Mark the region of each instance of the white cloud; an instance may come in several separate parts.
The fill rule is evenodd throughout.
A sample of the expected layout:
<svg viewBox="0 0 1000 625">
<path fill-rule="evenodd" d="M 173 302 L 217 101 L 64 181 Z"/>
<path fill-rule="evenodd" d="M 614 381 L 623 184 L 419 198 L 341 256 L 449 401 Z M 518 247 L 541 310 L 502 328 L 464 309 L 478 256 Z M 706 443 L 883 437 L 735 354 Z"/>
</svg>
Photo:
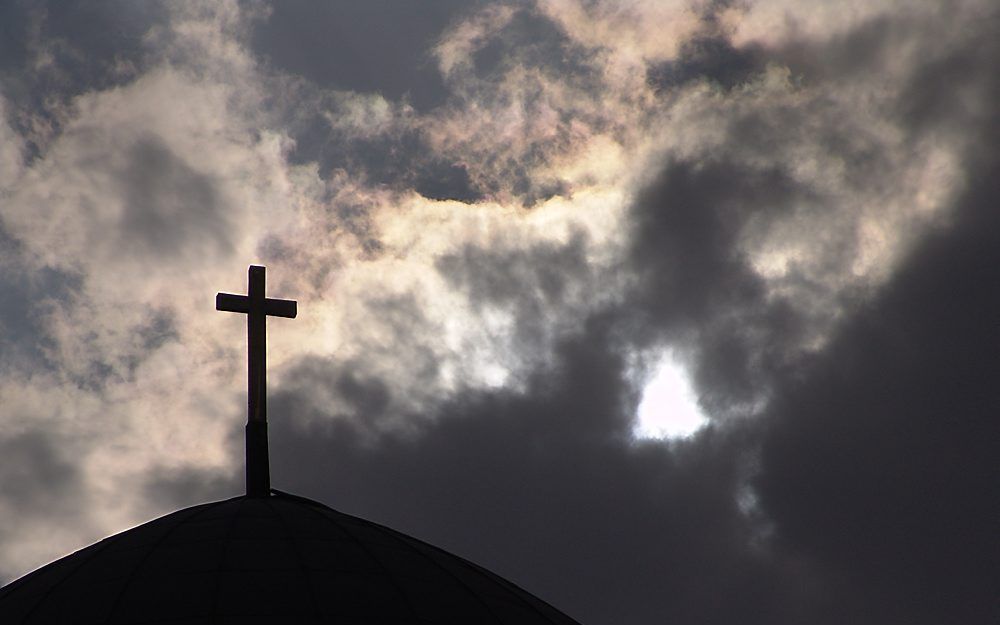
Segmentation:
<svg viewBox="0 0 1000 625">
<path fill-rule="evenodd" d="M 242 292 L 248 262 L 270 262 L 269 293 L 299 300 L 300 318 L 271 326 L 269 357 L 274 388 L 283 386 L 292 367 L 306 357 L 355 363 L 360 372 L 392 383 L 389 411 L 432 414 L 434 406 L 465 387 L 520 387 L 528 370 L 548 358 L 555 340 L 625 293 L 630 202 L 666 161 L 729 159 L 751 169 L 782 171 L 811 194 L 792 210 L 750 218 L 739 242 L 773 297 L 785 297 L 815 324 L 800 347 L 814 349 L 831 329 L 842 292 L 881 282 L 922 229 L 938 217 L 962 182 L 957 163 L 963 144 L 959 135 L 914 142 L 891 109 L 913 72 L 914 48 L 903 46 L 871 75 L 803 77 L 775 60 L 729 91 L 704 79 L 657 89 L 648 76 L 652 65 L 677 60 L 687 39 L 702 31 L 704 6 L 678 2 L 540 1 L 537 12 L 560 28 L 580 76 L 538 60 L 513 59 L 497 73 L 479 76 L 472 58 L 512 24 L 519 8 L 493 5 L 452 24 L 433 49 L 451 98 L 425 114 L 379 94 L 330 91 L 269 69 L 246 48 L 252 23 L 267 16 L 264 7 L 235 2 L 174 4 L 171 21 L 149 32 L 145 41 L 155 62 L 132 82 L 75 96 L 32 162 L 24 162 L 25 131 L 0 122 L 0 192 L 3 226 L 25 249 L 16 261 L 31 271 L 55 268 L 81 277 L 71 296 L 37 305 L 42 345 L 52 371 L 5 372 L 0 432 L 50 431 L 79 441 L 78 462 L 85 497 L 137 503 L 95 507 L 76 534 L 63 518 L 42 529 L 18 525 L 23 541 L 0 545 L 0 555 L 21 571 L 102 532 L 110 532 L 162 511 L 125 492 L 162 467 L 232 468 L 225 435 L 241 418 L 243 320 L 212 310 L 215 291 Z M 417 148 L 392 145 L 413 168 L 434 157 L 463 167 L 483 201 L 439 201 L 313 162 L 291 163 L 293 126 L 313 112 L 351 139 L 396 138 L 408 132 L 424 141 Z M 556 296 L 525 288 L 525 313 L 512 304 L 483 303 L 443 276 L 438 263 L 467 249 L 513 255 L 565 249 L 579 243 L 588 271 L 570 277 Z M 874 15 L 900 10 L 894 5 L 825 9 L 788 2 L 765 2 L 725 13 L 721 24 L 741 42 L 781 43 L 792 37 L 827 39 Z M 159 342 L 144 338 L 159 316 L 170 329 Z M 332 418 L 350 407 L 333 395 L 323 415 Z M 440 367 L 434 373 L 413 365 L 426 359 Z"/>
</svg>

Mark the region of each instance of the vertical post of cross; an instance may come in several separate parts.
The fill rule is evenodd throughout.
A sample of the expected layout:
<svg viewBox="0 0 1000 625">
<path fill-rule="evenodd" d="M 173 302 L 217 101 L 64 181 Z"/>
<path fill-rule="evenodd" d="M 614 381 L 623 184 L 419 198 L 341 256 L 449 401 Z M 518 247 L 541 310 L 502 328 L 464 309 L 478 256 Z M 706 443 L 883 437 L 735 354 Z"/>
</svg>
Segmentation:
<svg viewBox="0 0 1000 625">
<path fill-rule="evenodd" d="M 266 409 L 266 316 L 264 308 L 265 292 L 265 266 L 250 266 L 248 272 L 248 290 L 249 308 L 247 321 L 248 361 L 248 420 L 245 428 L 247 461 L 246 469 L 247 495 L 253 497 L 268 496 L 270 489 L 269 462 Z"/>
<path fill-rule="evenodd" d="M 297 313 L 296 301 L 266 298 L 265 270 L 264 266 L 250 266 L 248 272 L 248 292 L 246 296 L 223 293 L 217 293 L 216 309 L 247 314 L 248 368 L 248 418 L 246 426 L 246 477 L 247 497 L 264 497 L 269 495 L 270 486 L 266 406 L 266 316 L 276 316 L 294 318 Z"/>
<path fill-rule="evenodd" d="M 264 307 L 265 297 L 265 266 L 250 266 L 248 273 L 248 295 L 249 305 L 247 331 L 248 343 L 248 422 L 261 421 L 266 422 L 266 316 Z"/>
</svg>

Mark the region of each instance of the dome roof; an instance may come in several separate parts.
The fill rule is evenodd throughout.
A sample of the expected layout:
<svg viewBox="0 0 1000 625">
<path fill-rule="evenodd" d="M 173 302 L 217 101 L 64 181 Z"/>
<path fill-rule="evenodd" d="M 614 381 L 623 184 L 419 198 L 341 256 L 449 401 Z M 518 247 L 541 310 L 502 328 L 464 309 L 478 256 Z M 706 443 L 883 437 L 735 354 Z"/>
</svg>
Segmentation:
<svg viewBox="0 0 1000 625">
<path fill-rule="evenodd" d="M 394 530 L 334 510 L 311 500 L 276 492 L 268 497 L 239 497 L 184 509 L 115 535 L 54 562 L 0 589 L 0 622 L 31 624 L 157 624 L 262 623 L 415 624 L 572 625 L 576 622 L 535 597 L 477 565 Z"/>
</svg>

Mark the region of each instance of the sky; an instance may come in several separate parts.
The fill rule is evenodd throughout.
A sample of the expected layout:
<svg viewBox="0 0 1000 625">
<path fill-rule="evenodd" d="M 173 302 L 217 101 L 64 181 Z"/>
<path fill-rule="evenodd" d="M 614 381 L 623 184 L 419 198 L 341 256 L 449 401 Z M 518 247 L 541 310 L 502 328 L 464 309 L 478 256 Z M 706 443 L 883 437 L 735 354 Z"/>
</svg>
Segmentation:
<svg viewBox="0 0 1000 625">
<path fill-rule="evenodd" d="M 0 7 L 0 576 L 6 582 L 93 541 L 185 506 L 242 493 L 246 318 L 213 310 L 216 291 L 245 293 L 248 264 L 268 266 L 268 296 L 298 300 L 298 319 L 268 322 L 269 403 L 272 485 L 408 533 L 486 566 L 588 625 L 673 623 L 920 624 L 997 622 L 1000 550 L 996 539 L 1000 396 L 1000 9 L 993 0 L 571 0 L 461 1 L 5 1 Z"/>
</svg>

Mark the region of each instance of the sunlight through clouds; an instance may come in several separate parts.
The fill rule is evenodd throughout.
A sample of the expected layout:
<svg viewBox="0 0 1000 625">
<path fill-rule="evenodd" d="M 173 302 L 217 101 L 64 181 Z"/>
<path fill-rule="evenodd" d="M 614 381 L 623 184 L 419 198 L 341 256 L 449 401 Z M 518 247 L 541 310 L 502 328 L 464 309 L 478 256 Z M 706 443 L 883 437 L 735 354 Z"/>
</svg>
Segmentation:
<svg viewBox="0 0 1000 625">
<path fill-rule="evenodd" d="M 578 487 L 573 501 L 601 501 L 657 522 L 643 540 L 659 545 L 698 470 L 729 477 L 735 455 L 751 456 L 782 396 L 782 381 L 804 375 L 913 260 L 925 240 L 961 223 L 960 204 L 976 190 L 973 165 L 995 149 L 996 0 L 846 2 L 828 6 L 796 0 L 568 0 L 328 2 L 241 0 L 72 2 L 0 3 L 0 413 L 0 449 L 31 449 L 32 472 L 0 466 L 0 482 L 74 496 L 65 503 L 0 494 L 0 582 L 92 539 L 195 500 L 188 484 L 236 484 L 243 464 L 236 438 L 245 405 L 244 320 L 212 309 L 216 291 L 243 292 L 247 264 L 268 265 L 269 293 L 299 301 L 299 319 L 274 324 L 268 338 L 269 380 L 278 432 L 325 448 L 288 475 L 304 481 L 348 460 L 399 466 L 401 454 L 428 444 L 419 459 L 450 497 L 464 487 L 441 476 L 475 476 L 477 485 L 497 479 L 511 466 L 470 466 L 496 449 L 504 463 L 528 439 L 511 493 L 558 475 L 573 476 L 519 503 L 552 514 L 536 527 L 566 525 L 553 493 Z M 715 572 L 742 571 L 729 557 L 640 546 L 629 557 L 648 566 L 612 602 L 645 605 L 663 562 L 703 558 Z M 731 497 L 721 481 L 702 519 L 725 519 Z M 657 598 L 635 623 L 670 620 Z M 456 460 L 463 468 L 432 463 L 473 447 L 480 432 L 483 447 Z M 590 488 L 635 485 L 628 502 Z M 379 493 L 378 469 L 364 465 L 365 492 Z M 617 476 L 607 468 L 607 449 L 621 450 Z M 371 448 L 353 455 L 350 428 Z M 670 454 L 696 449 L 691 468 Z M 576 478 L 597 465 L 606 481 Z M 705 535 L 706 545 L 740 540 Z M 627 622 L 616 614 L 586 622 Z M 581 543 L 611 545 L 586 533 Z M 916 296 L 908 315 L 926 307 Z"/>
<path fill-rule="evenodd" d="M 649 438 L 682 438 L 692 435 L 709 422 L 701 410 L 687 371 L 669 350 L 662 356 L 653 369 L 651 376 L 642 389 L 642 397 L 637 410 L 637 420 L 634 431 L 636 437 Z"/>
</svg>

